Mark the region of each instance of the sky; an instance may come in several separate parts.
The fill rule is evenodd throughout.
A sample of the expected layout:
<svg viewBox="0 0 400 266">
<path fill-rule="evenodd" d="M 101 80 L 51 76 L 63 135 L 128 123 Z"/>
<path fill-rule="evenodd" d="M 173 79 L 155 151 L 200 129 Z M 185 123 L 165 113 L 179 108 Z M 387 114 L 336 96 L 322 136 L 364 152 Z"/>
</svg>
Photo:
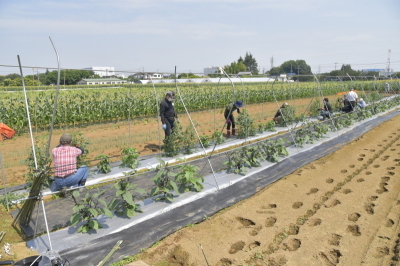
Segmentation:
<svg viewBox="0 0 400 266">
<path fill-rule="evenodd" d="M 24 68 L 25 75 L 44 72 L 46 68 L 57 68 L 57 58 L 49 38 L 51 36 L 60 58 L 61 68 L 78 69 L 94 66 L 114 66 L 116 71 L 137 72 L 143 71 L 173 73 L 176 65 L 177 73 L 203 73 L 205 67 L 229 65 L 248 52 L 255 58 L 261 71 L 270 70 L 272 57 L 274 67 L 288 60 L 305 60 L 314 73 L 323 73 L 338 69 L 344 64 L 349 64 L 356 70 L 377 68 L 385 69 L 390 57 L 390 68 L 400 72 L 400 0 L 280 0 L 137 0 L 18 0 L 0 0 L 0 75 L 19 72 L 18 66 L 18 54 L 22 65 L 36 68 Z"/>
</svg>

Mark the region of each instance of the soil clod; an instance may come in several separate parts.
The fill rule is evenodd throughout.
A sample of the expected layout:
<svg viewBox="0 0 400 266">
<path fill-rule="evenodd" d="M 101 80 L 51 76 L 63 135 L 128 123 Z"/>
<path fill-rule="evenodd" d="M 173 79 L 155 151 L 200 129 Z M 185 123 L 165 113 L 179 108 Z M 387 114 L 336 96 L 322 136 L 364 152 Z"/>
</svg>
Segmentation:
<svg viewBox="0 0 400 266">
<path fill-rule="evenodd" d="M 349 215 L 348 218 L 349 221 L 358 221 L 358 220 L 361 215 L 358 213 L 353 213 Z"/>
<path fill-rule="evenodd" d="M 347 231 L 351 233 L 354 236 L 360 236 L 361 234 L 360 230 L 358 225 L 348 225 Z"/>
</svg>

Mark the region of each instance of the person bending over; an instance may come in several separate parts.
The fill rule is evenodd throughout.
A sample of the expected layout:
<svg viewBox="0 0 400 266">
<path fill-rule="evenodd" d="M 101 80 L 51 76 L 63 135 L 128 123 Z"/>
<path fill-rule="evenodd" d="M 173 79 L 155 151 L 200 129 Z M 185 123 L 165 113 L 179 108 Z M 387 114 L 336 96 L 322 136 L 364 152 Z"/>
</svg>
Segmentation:
<svg viewBox="0 0 400 266">
<path fill-rule="evenodd" d="M 233 114 L 233 113 L 236 109 L 238 113 L 240 113 L 240 109 L 239 108 L 243 107 L 243 105 L 242 101 L 239 100 L 234 103 L 231 103 L 225 108 L 224 115 L 227 125 L 227 137 L 230 137 L 231 133 L 230 128 L 231 130 L 231 125 L 232 127 L 232 135 L 236 135 L 235 126 L 235 120 Z"/>
<path fill-rule="evenodd" d="M 284 117 L 282 113 L 282 109 L 287 107 L 288 105 L 288 103 L 284 103 L 278 110 L 273 119 L 273 121 L 277 124 L 281 122 L 282 122 L 283 119 L 284 121 Z"/>
</svg>

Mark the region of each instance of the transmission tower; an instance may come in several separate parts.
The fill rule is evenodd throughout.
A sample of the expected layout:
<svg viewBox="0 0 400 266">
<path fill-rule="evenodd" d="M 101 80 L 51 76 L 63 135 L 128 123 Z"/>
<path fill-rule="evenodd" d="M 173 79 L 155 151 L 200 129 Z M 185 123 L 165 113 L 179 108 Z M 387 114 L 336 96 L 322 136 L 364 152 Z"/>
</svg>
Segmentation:
<svg viewBox="0 0 400 266">
<path fill-rule="evenodd" d="M 388 52 L 387 67 L 386 72 L 386 76 L 388 76 L 390 72 L 391 68 L 390 70 L 390 59 L 391 49 L 389 49 Z"/>
</svg>

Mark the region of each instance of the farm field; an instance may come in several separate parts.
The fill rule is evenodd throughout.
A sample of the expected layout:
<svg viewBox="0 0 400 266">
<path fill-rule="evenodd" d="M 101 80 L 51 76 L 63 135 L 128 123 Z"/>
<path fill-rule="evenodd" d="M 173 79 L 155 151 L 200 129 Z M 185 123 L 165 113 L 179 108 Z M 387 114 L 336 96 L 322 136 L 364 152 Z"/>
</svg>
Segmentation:
<svg viewBox="0 0 400 266">
<path fill-rule="evenodd" d="M 208 265 L 218 266 L 227 265 L 399 265 L 400 218 L 400 182 L 399 178 L 400 158 L 400 115 L 396 117 L 380 125 L 343 148 L 297 170 L 293 173 L 270 185 L 254 196 L 228 208 L 211 217 L 206 217 L 202 223 L 190 225 L 158 242 L 154 246 L 139 254 L 137 258 L 151 265 Z"/>
<path fill-rule="evenodd" d="M 115 156 L 120 155 L 122 149 L 129 146 L 133 146 L 140 152 L 140 156 L 159 153 L 159 131 L 161 140 L 164 138 L 164 132 L 158 129 L 161 125 L 158 118 L 136 119 L 130 123 L 126 122 L 97 124 L 85 127 L 62 130 L 57 129 L 53 131 L 52 144 L 52 148 L 58 145 L 59 138 L 63 133 L 82 132 L 85 137 L 89 139 L 89 158 L 93 159 L 99 154 L 104 154 L 110 156 Z M 0 143 L 1 151 L 4 159 L 6 180 L 9 186 L 13 186 L 25 183 L 23 176 L 28 170 L 27 166 L 22 163 L 28 156 L 31 149 L 31 141 L 28 133 L 12 138 Z M 223 113 L 223 108 L 219 108 L 214 111 L 202 111 L 191 113 L 191 117 L 197 125 L 197 129 L 200 135 L 207 135 L 211 136 L 216 130 L 221 130 L 224 122 Z M 270 121 L 279 107 L 275 102 L 268 102 L 263 104 L 251 104 L 244 107 L 255 120 L 256 123 Z M 290 105 L 295 106 L 299 112 L 303 112 L 310 102 L 312 98 L 286 100 Z M 34 132 L 34 136 L 36 140 L 43 144 L 47 144 L 48 138 L 48 132 Z M 185 113 L 179 114 L 180 120 L 184 127 L 189 126 L 189 119 Z M 330 99 L 336 99 L 338 95 L 329 95 Z M 114 157 L 113 161 L 120 160 L 120 157 Z M 96 165 L 96 160 L 91 165 Z M 237 113 L 233 114 L 237 117 Z"/>
</svg>

